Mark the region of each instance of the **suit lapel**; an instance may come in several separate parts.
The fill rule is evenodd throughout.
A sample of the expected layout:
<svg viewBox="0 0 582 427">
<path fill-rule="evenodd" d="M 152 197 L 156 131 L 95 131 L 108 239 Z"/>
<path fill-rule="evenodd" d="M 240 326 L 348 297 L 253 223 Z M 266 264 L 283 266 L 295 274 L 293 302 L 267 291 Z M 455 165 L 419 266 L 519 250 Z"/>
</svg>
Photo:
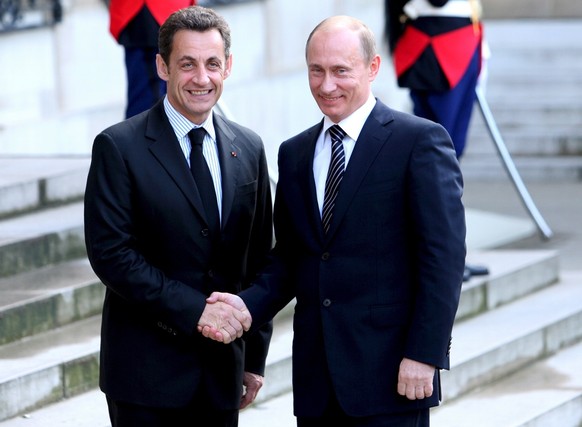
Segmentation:
<svg viewBox="0 0 582 427">
<path fill-rule="evenodd" d="M 240 148 L 234 143 L 236 135 L 222 118 L 222 117 L 214 113 L 214 123 L 216 134 L 219 158 L 221 170 L 222 188 L 222 226 L 224 227 L 232 209 L 237 181 L 238 172 L 240 165 L 240 161 L 238 157 L 241 152 Z"/>
<path fill-rule="evenodd" d="M 323 124 L 323 119 L 321 123 L 313 127 L 307 131 L 305 142 L 301 144 L 303 150 L 300 154 L 297 167 L 298 174 L 297 178 L 298 188 L 303 189 L 302 194 L 305 207 L 304 213 L 306 211 L 312 227 L 316 235 L 323 239 L 324 235 L 319 208 L 317 200 L 317 192 L 313 172 L 313 165 L 315 150 L 317 139 L 321 131 Z"/>
<path fill-rule="evenodd" d="M 186 160 L 177 140 L 175 133 L 170 124 L 165 114 L 163 107 L 163 103 L 159 102 L 150 112 L 148 118 L 145 135 L 147 139 L 151 140 L 150 150 L 152 154 L 159 162 L 180 189 L 202 219 L 206 222 L 202 201 L 199 193 L 194 182 Z"/>
<path fill-rule="evenodd" d="M 384 145 L 389 138 L 391 132 L 385 126 L 393 117 L 388 107 L 378 101 L 365 123 L 359 136 L 344 175 L 340 188 L 334 209 L 330 228 L 326 236 L 327 241 L 331 238 L 340 225 L 341 221 L 347 210 L 354 196 L 360 187 L 362 181 Z"/>
</svg>

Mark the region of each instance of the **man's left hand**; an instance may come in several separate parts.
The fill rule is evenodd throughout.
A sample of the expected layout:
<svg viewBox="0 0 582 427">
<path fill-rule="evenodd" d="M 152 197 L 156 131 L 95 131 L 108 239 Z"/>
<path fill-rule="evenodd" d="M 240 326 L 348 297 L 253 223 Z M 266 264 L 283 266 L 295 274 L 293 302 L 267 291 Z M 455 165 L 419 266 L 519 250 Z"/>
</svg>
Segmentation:
<svg viewBox="0 0 582 427">
<path fill-rule="evenodd" d="M 400 365 L 397 389 L 399 395 L 404 396 L 410 400 L 423 399 L 432 396 L 433 392 L 433 379 L 435 372 L 435 366 L 415 361 L 410 359 L 404 358 Z"/>
<path fill-rule="evenodd" d="M 252 403 L 255 399 L 258 393 L 264 382 L 264 378 L 260 375 L 249 372 L 244 372 L 243 383 L 245 390 L 242 396 L 240 405 L 240 409 L 243 409 Z"/>
</svg>

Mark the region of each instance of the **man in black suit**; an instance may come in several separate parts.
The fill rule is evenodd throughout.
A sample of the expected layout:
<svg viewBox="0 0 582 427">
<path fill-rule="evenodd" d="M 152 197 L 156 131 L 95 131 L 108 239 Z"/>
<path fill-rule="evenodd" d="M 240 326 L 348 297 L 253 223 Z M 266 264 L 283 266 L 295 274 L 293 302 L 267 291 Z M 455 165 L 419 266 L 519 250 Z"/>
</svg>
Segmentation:
<svg viewBox="0 0 582 427">
<path fill-rule="evenodd" d="M 272 243 L 272 207 L 266 157 L 261 139 L 257 134 L 211 111 L 222 93 L 223 81 L 231 73 L 230 32 L 227 22 L 212 10 L 195 6 L 173 13 L 160 29 L 160 53 L 156 58 L 158 74 L 167 82 L 167 96 L 149 110 L 104 130 L 95 138 L 85 197 L 85 230 L 88 255 L 95 272 L 107 288 L 103 307 L 100 386 L 106 395 L 113 427 L 167 427 L 200 425 L 207 427 L 235 427 L 238 423 L 238 410 L 252 402 L 262 384 L 272 325 L 268 322 L 254 333 L 237 340 L 250 325 L 250 315 L 226 304 L 210 305 L 204 299 L 214 291 L 239 293 L 262 267 Z M 198 322 L 213 325 L 223 333 L 229 345 L 215 343 L 201 336 L 196 329 Z M 201 153 L 190 149 L 197 142 L 191 128 L 200 128 Z M 208 184 L 202 185 L 198 170 L 204 171 Z"/>
<path fill-rule="evenodd" d="M 429 408 L 439 404 L 439 369 L 448 369 L 452 329 L 460 295 L 465 255 L 465 221 L 462 201 L 462 178 L 451 139 L 442 126 L 422 118 L 390 109 L 372 95 L 371 86 L 381 66 L 373 35 L 363 23 L 351 17 L 339 16 L 322 21 L 313 31 L 307 41 L 306 56 L 311 93 L 324 115 L 323 121 L 282 143 L 278 155 L 279 174 L 274 211 L 276 242 L 272 262 L 252 287 L 242 291 L 238 297 L 222 293 L 213 295 L 208 301 L 226 301 L 243 309 L 245 303 L 253 317 L 253 327 L 265 321 L 295 297 L 293 356 L 293 381 L 294 411 L 299 427 L 330 425 L 369 427 L 414 427 L 429 426 Z M 328 167 L 335 170 L 334 141 L 343 134 L 343 161 L 345 168 L 334 203 L 327 209 Z M 201 328 L 204 335 L 221 340 L 221 333 L 211 328 Z"/>
</svg>

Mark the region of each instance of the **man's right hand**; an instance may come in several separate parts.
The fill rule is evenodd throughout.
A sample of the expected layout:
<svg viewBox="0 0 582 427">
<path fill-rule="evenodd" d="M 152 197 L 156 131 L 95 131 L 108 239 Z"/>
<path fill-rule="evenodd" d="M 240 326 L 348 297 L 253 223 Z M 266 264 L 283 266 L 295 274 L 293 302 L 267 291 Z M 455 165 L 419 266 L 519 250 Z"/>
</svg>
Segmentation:
<svg viewBox="0 0 582 427">
<path fill-rule="evenodd" d="M 205 337 L 227 344 L 242 336 L 243 332 L 248 331 L 251 325 L 252 318 L 242 299 L 236 295 L 227 293 L 215 292 L 207 299 L 207 304 L 198 323 L 198 331 L 202 333 Z"/>
</svg>

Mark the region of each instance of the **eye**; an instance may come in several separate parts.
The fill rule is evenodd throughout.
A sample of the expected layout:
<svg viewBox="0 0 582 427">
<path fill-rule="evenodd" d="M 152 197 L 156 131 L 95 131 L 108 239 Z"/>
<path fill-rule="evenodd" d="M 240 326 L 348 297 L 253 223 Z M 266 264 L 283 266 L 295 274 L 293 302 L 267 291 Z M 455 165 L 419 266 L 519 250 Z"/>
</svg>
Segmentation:
<svg viewBox="0 0 582 427">
<path fill-rule="evenodd" d="M 193 63 L 189 62 L 186 62 L 181 64 L 181 69 L 185 71 L 189 71 L 189 70 L 193 69 L 194 66 Z"/>
<path fill-rule="evenodd" d="M 315 76 L 320 76 L 322 73 L 322 69 L 317 67 L 311 67 L 309 70 L 310 74 L 311 74 Z"/>
</svg>

